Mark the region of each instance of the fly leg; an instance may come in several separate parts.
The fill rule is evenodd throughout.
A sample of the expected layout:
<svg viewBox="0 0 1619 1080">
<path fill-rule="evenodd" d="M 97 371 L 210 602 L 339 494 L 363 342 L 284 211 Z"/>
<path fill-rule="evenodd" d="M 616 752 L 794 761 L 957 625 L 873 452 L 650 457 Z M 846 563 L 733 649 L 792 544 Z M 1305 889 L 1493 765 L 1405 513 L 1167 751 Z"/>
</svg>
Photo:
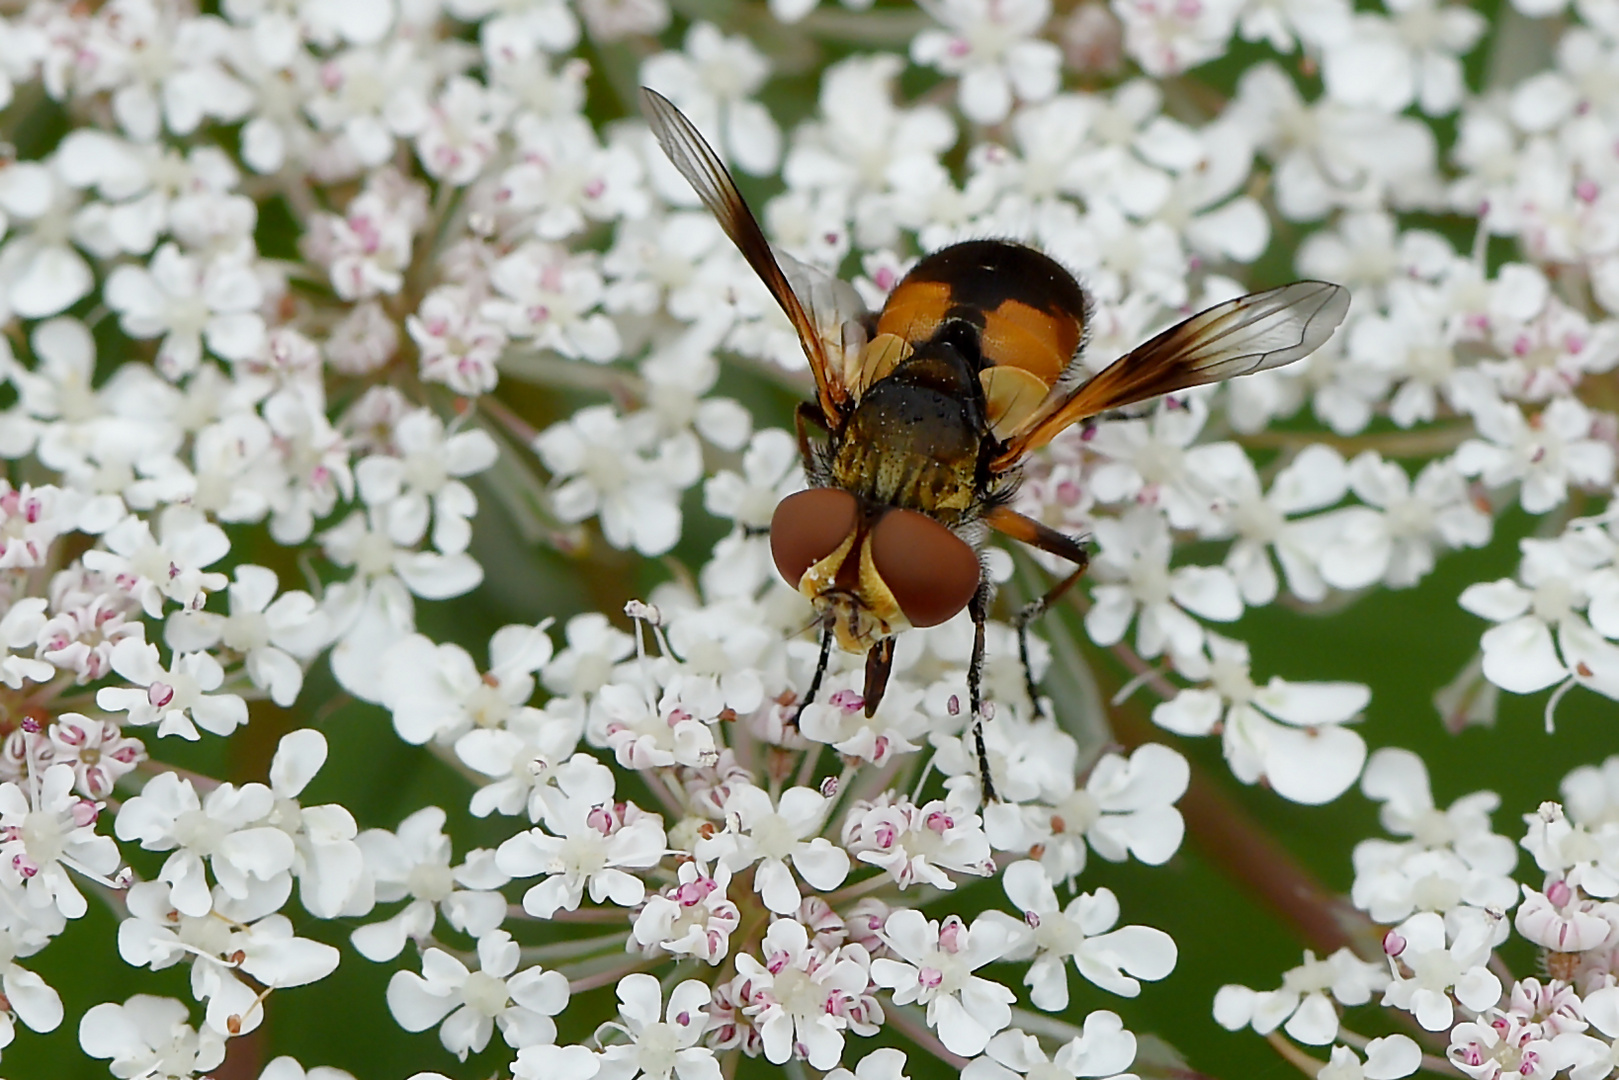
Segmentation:
<svg viewBox="0 0 1619 1080">
<path fill-rule="evenodd" d="M 811 683 L 798 707 L 798 716 L 813 702 L 819 690 L 829 663 L 831 645 L 833 638 L 833 628 L 831 622 L 823 625 L 821 644 L 818 661 Z"/>
<path fill-rule="evenodd" d="M 1024 606 L 1011 620 L 1017 631 L 1019 651 L 1030 701 L 1037 717 L 1042 711 L 1028 656 L 1028 625 L 1041 615 L 1083 576 L 1089 565 L 1089 554 L 1083 543 L 1001 505 L 986 515 L 986 522 L 999 532 L 1044 551 L 1061 557 L 1074 564 L 1075 569 L 1038 599 Z"/>
<path fill-rule="evenodd" d="M 974 642 L 967 676 L 969 697 L 971 735 L 974 751 L 978 762 L 983 804 L 998 801 L 983 732 L 984 716 L 982 698 L 982 670 L 985 652 L 985 628 L 992 591 L 991 584 L 986 580 L 981 582 L 967 608 L 974 625 Z"/>
</svg>

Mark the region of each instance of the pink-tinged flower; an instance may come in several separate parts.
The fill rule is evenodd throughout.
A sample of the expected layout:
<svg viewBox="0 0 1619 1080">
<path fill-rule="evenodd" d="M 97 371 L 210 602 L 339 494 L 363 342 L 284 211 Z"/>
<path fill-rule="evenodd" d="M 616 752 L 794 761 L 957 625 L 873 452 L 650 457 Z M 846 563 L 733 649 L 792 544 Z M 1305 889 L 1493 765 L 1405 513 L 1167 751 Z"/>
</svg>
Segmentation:
<svg viewBox="0 0 1619 1080">
<path fill-rule="evenodd" d="M 107 686 L 97 692 L 97 705 L 107 711 L 128 713 L 128 723 L 138 726 L 156 726 L 158 736 L 177 735 L 192 742 L 200 739 L 199 727 L 215 735 L 227 735 L 249 720 L 246 703 L 238 694 L 214 693 L 224 682 L 223 668 L 212 654 L 205 652 L 176 655 L 170 668 L 163 668 L 156 647 L 134 638 L 124 638 L 114 647 L 111 661 L 113 669 L 136 687 Z"/>
<path fill-rule="evenodd" d="M 65 764 L 49 766 L 42 775 L 28 778 L 26 791 L 19 783 L 0 784 L 0 881 L 33 909 L 53 908 L 66 918 L 81 918 L 89 908 L 68 873 L 70 869 L 108 887 L 108 876 L 118 869 L 122 859 L 112 838 L 95 833 L 101 806 L 73 795 L 74 770 Z"/>
<path fill-rule="evenodd" d="M 871 981 L 892 991 L 895 1005 L 917 1003 L 925 1006 L 927 1021 L 950 1052 L 967 1056 L 982 1052 L 992 1036 L 1010 1023 L 1011 1005 L 1017 996 L 1006 987 L 972 974 L 976 969 L 1003 956 L 1010 942 L 1004 926 L 981 915 L 969 928 L 954 914 L 941 922 L 928 920 L 918 911 L 903 908 L 889 915 L 882 932 L 882 939 L 899 959 L 879 958 L 871 962 Z"/>
<path fill-rule="evenodd" d="M 1475 909 L 1463 909 L 1459 914 L 1478 917 L 1459 918 L 1456 930 L 1448 931 L 1444 917 L 1432 912 L 1420 912 L 1400 924 L 1385 941 L 1394 943 L 1390 958 L 1393 979 L 1381 1002 L 1411 1012 L 1426 1031 L 1441 1031 L 1452 1027 L 1455 1003 L 1478 1012 L 1498 1002 L 1502 989 L 1499 978 L 1484 965 L 1505 933 L 1506 921 Z"/>
<path fill-rule="evenodd" d="M 791 918 L 773 922 L 760 945 L 763 962 L 744 952 L 736 957 L 737 974 L 730 989 L 739 1008 L 759 1033 L 766 1059 L 776 1065 L 798 1056 L 817 1069 L 829 1069 L 841 1059 L 846 1028 L 863 1035 L 875 1034 L 883 1016 L 867 996 L 870 962 L 866 949 L 854 944 L 828 950 L 812 943 L 805 927 Z"/>
<path fill-rule="evenodd" d="M 938 799 L 919 806 L 905 796 L 885 793 L 874 800 L 856 802 L 849 810 L 842 831 L 842 846 L 860 861 L 881 868 L 902 888 L 921 883 L 945 890 L 954 889 L 955 883 L 945 870 L 983 876 L 994 873 L 989 844 L 979 815 L 960 805 Z"/>
<path fill-rule="evenodd" d="M 77 713 L 65 713 L 57 717 L 48 730 L 52 751 L 51 762 L 70 766 L 74 772 L 76 790 L 89 799 L 101 799 L 110 795 L 118 780 L 130 772 L 147 757 L 144 745 L 137 739 L 124 737 L 120 726 L 108 720 L 94 720 Z"/>
<path fill-rule="evenodd" d="M 633 923 L 632 935 L 638 944 L 649 950 L 660 950 L 678 956 L 692 956 L 717 966 L 728 954 L 731 935 L 741 923 L 741 915 L 737 905 L 727 897 L 732 874 L 724 864 L 715 865 L 711 874 L 700 861 L 693 859 L 681 863 L 677 871 L 677 883 L 660 894 L 649 897 Z"/>
<path fill-rule="evenodd" d="M 610 1043 L 602 1048 L 599 1080 L 635 1080 L 643 1075 L 648 1080 L 669 1080 L 672 1073 L 680 1080 L 719 1080 L 721 1068 L 712 1048 L 695 1045 L 708 1028 L 711 989 L 698 979 L 681 982 L 670 991 L 666 1008 L 658 980 L 649 974 L 636 973 L 625 976 L 617 985 L 620 1023 L 613 1025 L 631 1040 L 627 1043 Z"/>
<path fill-rule="evenodd" d="M 613 803 L 613 771 L 588 756 L 580 753 L 556 770 L 556 786 L 543 792 L 542 828 L 535 828 L 506 840 L 497 850 L 496 866 L 513 879 L 545 874 L 545 879 L 524 893 L 524 909 L 538 918 L 548 918 L 560 908 L 576 910 L 588 888 L 593 903 L 608 901 L 625 908 L 639 905 L 645 897 L 645 882 L 628 871 L 648 869 L 662 860 L 667 845 L 661 819 L 628 803 Z"/>
</svg>

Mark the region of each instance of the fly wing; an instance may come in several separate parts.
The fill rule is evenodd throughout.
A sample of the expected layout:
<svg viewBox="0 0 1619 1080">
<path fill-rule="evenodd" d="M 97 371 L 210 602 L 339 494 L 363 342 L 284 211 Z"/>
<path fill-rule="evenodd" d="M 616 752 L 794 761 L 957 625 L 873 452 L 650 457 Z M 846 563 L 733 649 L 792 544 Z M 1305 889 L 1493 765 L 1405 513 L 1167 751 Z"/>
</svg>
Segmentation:
<svg viewBox="0 0 1619 1080">
<path fill-rule="evenodd" d="M 1321 281 L 1303 281 L 1248 295 L 1215 306 L 1189 318 L 1126 354 L 1088 381 L 1043 405 L 1010 439 L 1007 447 L 991 465 L 992 471 L 1003 472 L 1079 420 L 1160 395 L 1285 365 L 1308 355 L 1327 341 L 1348 312 L 1349 292 L 1341 286 Z"/>
<path fill-rule="evenodd" d="M 868 310 L 857 291 L 849 284 L 822 270 L 799 260 L 781 248 L 771 246 L 776 261 L 812 326 L 823 356 L 835 365 L 836 379 L 851 397 L 858 398 L 857 378 L 867 337 Z"/>
<path fill-rule="evenodd" d="M 809 362 L 815 380 L 818 400 L 824 415 L 830 419 L 841 415 L 848 395 L 842 376 L 843 356 L 841 320 L 831 331 L 830 338 L 794 287 L 722 161 L 690 121 L 669 100 L 645 86 L 639 91 L 643 112 L 664 153 L 686 179 L 784 311 L 796 331 Z M 810 288 L 810 299 L 816 310 L 832 306 L 829 299 L 822 305 Z M 799 268 L 810 270 L 794 260 Z"/>
</svg>

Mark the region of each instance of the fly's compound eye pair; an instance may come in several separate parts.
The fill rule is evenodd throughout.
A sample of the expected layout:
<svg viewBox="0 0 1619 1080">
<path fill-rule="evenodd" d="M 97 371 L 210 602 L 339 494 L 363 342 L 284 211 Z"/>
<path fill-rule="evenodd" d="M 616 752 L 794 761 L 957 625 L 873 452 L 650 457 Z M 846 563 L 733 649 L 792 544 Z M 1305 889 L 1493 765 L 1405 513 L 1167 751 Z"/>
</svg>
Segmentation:
<svg viewBox="0 0 1619 1080">
<path fill-rule="evenodd" d="M 915 511 L 893 508 L 885 510 L 870 528 L 871 559 L 877 574 L 913 627 L 928 627 L 947 621 L 967 605 L 981 582 L 980 563 L 972 547 L 936 520 Z M 772 519 L 770 535 L 773 558 L 784 579 L 796 589 L 808 568 L 832 554 L 861 526 L 858 500 L 849 492 L 833 488 L 813 488 L 790 495 L 779 504 Z M 858 552 L 852 549 L 847 558 L 858 558 Z"/>
</svg>

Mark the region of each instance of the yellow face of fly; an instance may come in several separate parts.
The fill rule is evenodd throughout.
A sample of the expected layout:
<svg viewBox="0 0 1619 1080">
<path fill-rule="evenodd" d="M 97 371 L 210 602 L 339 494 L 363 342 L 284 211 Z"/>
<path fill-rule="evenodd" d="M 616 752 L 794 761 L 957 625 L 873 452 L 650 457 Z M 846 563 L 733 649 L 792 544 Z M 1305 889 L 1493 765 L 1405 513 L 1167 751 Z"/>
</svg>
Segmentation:
<svg viewBox="0 0 1619 1080">
<path fill-rule="evenodd" d="M 911 624 L 876 568 L 872 552 L 872 531 L 856 526 L 830 554 L 810 566 L 799 580 L 798 591 L 813 603 L 818 615 L 830 618 L 840 648 L 852 652 L 865 652 L 878 642 L 909 628 Z"/>
</svg>

